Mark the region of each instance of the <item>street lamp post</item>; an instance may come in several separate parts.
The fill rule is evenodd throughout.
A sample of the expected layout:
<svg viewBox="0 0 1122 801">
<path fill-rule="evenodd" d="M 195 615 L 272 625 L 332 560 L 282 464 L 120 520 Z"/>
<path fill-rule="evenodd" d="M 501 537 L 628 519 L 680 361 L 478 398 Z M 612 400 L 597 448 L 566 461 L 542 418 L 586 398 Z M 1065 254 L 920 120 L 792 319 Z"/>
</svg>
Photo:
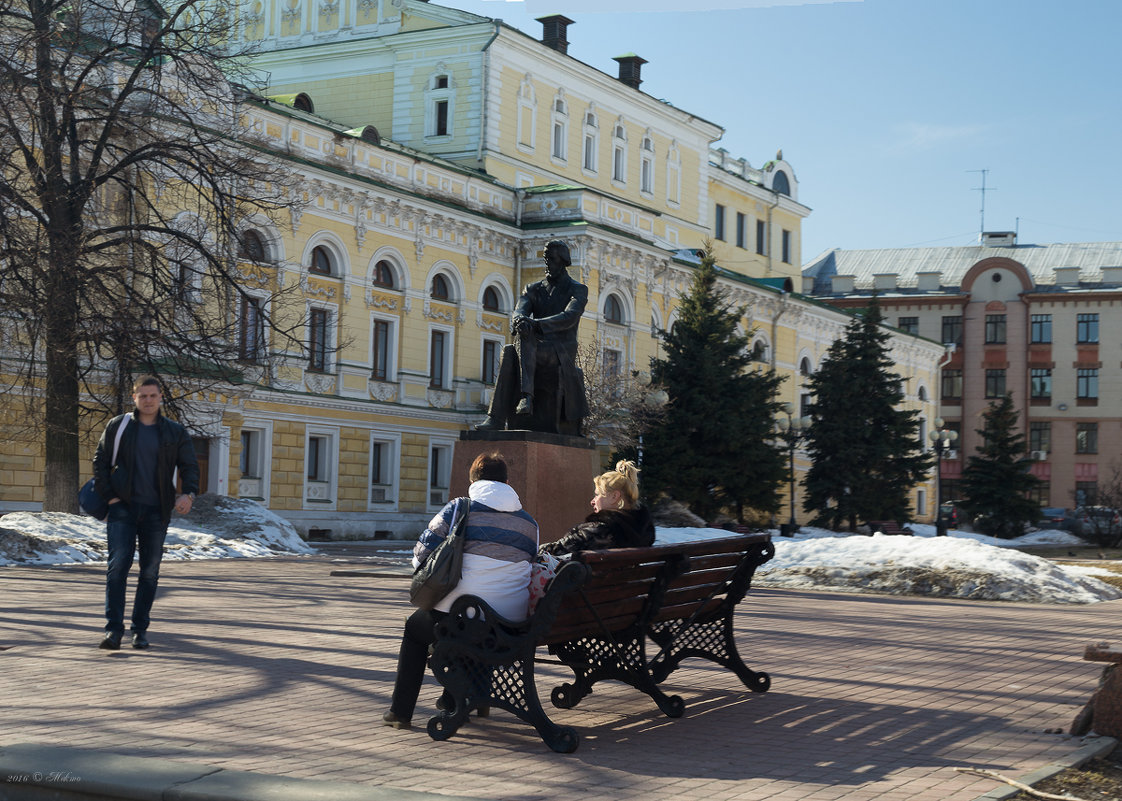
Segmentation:
<svg viewBox="0 0 1122 801">
<path fill-rule="evenodd" d="M 946 536 L 946 527 L 941 510 L 942 500 L 942 489 L 941 464 L 943 452 L 951 447 L 958 437 L 958 431 L 944 428 L 945 424 L 943 418 L 936 418 L 934 422 L 935 429 L 928 434 L 932 442 L 936 457 L 936 536 Z"/>
<path fill-rule="evenodd" d="M 785 443 L 788 450 L 789 460 L 789 489 L 790 517 L 789 522 L 781 527 L 781 536 L 792 536 L 799 528 L 795 515 L 795 486 L 794 455 L 798 443 L 807 436 L 811 421 L 809 417 L 794 418 L 795 406 L 788 401 L 781 406 L 786 417 L 777 419 L 775 424 L 776 436 Z"/>
</svg>

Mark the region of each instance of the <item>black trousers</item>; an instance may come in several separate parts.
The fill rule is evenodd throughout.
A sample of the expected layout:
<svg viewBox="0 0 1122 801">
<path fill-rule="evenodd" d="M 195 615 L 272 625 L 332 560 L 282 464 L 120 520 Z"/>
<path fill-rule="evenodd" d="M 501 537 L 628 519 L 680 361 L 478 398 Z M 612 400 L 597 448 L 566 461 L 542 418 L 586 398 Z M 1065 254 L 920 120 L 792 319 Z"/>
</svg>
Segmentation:
<svg viewBox="0 0 1122 801">
<path fill-rule="evenodd" d="M 408 720 L 412 718 L 427 667 L 429 647 L 434 641 L 434 626 L 447 615 L 439 611 L 429 611 L 418 609 L 406 620 L 400 647 L 396 678 L 390 708 L 393 714 L 401 719 Z"/>
</svg>

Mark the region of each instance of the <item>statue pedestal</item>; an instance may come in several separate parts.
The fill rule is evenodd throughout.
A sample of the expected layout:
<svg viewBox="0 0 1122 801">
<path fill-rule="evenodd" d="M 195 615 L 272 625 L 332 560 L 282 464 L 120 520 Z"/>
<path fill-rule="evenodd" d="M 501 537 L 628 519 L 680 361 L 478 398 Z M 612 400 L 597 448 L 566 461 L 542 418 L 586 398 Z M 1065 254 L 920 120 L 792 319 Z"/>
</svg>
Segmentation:
<svg viewBox="0 0 1122 801">
<path fill-rule="evenodd" d="M 600 453 L 588 438 L 521 430 L 481 431 L 461 431 L 460 439 L 454 446 L 449 498 L 467 495 L 469 466 L 480 453 L 499 452 L 508 465 L 510 485 L 516 490 L 525 510 L 538 522 L 540 543 L 556 541 L 591 512 L 590 502 L 594 492 L 593 478 L 600 473 Z"/>
</svg>

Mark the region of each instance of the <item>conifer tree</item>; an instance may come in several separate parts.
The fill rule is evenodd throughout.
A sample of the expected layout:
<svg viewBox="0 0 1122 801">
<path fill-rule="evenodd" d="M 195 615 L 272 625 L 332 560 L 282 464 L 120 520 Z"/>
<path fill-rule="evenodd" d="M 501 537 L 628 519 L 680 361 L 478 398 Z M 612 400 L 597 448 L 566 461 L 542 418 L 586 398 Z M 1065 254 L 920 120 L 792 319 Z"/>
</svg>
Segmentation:
<svg viewBox="0 0 1122 801">
<path fill-rule="evenodd" d="M 667 356 L 652 361 L 652 382 L 666 390 L 670 399 L 663 417 L 644 438 L 645 455 L 642 483 L 647 498 L 665 494 L 687 504 L 694 513 L 710 521 L 721 509 L 731 510 L 741 519 L 745 508 L 774 512 L 780 501 L 778 489 L 786 474 L 782 454 L 770 443 L 773 421 L 779 406 L 775 396 L 782 378 L 769 371 L 753 370 L 746 337 L 736 330 L 745 310 L 733 307 L 719 287 L 712 254 L 707 248 L 689 291 L 682 298 L 678 319 L 671 331 L 660 331 Z"/>
<path fill-rule="evenodd" d="M 978 455 L 970 456 L 962 476 L 963 506 L 971 514 L 979 517 L 974 526 L 983 533 L 1004 538 L 1018 537 L 1023 533 L 1025 524 L 1035 522 L 1039 516 L 1039 504 L 1029 496 L 1040 481 L 1029 472 L 1031 460 L 1027 458 L 1025 436 L 1017 431 L 1018 415 L 1011 394 L 1007 393 L 1002 399 L 991 404 L 983 416 L 983 428 L 977 431 L 983 438 L 982 444 L 976 448 Z"/>
<path fill-rule="evenodd" d="M 836 529 L 846 522 L 852 531 L 860 520 L 907 520 L 911 518 L 910 490 L 924 479 L 932 461 L 922 450 L 918 428 L 918 411 L 900 409 L 904 396 L 901 379 L 895 372 L 888 346 L 890 336 L 882 327 L 883 315 L 875 296 L 867 309 L 848 324 L 845 335 L 831 346 L 822 364 L 808 384 L 814 396 L 809 410 L 812 422 L 806 441 L 812 464 L 805 479 L 804 510 L 815 514 L 814 523 Z"/>
</svg>

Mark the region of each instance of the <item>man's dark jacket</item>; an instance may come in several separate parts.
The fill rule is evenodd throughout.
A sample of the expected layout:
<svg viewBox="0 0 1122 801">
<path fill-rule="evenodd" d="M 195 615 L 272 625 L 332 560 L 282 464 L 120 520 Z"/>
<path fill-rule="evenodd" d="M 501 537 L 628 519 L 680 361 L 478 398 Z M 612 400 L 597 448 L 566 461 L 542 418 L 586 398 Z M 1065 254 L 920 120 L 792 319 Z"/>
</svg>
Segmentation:
<svg viewBox="0 0 1122 801">
<path fill-rule="evenodd" d="M 158 413 L 156 424 L 158 428 L 157 485 L 164 525 L 169 523 L 176 496 L 174 477 L 178 467 L 183 493 L 197 493 L 199 489 L 199 469 L 192 441 L 186 428 Z M 127 504 L 131 500 L 138 420 L 130 420 L 122 436 L 115 466 L 111 464 L 113 456 L 113 447 L 118 427 L 128 418 L 127 414 L 113 418 L 108 424 L 98 444 L 93 460 L 95 491 L 107 501 L 117 497 Z"/>
<path fill-rule="evenodd" d="M 553 349 L 558 359 L 565 420 L 581 420 L 589 414 L 584 388 L 583 374 L 576 365 L 578 325 L 588 301 L 588 288 L 564 273 L 558 279 L 551 293 L 548 278 L 527 285 L 516 306 L 512 316 L 533 318 L 536 331 L 540 331 L 536 338 L 539 349 Z"/>
</svg>

